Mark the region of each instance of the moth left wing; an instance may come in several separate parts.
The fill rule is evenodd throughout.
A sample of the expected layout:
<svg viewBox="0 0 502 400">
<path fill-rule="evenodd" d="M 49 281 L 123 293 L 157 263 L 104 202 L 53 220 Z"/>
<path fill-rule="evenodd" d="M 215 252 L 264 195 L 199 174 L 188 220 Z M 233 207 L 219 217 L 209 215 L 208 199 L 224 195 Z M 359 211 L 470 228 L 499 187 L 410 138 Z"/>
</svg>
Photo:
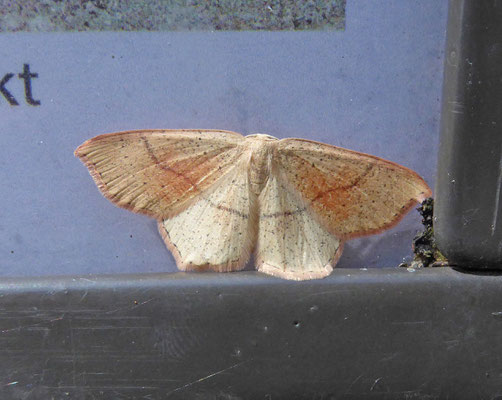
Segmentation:
<svg viewBox="0 0 502 400">
<path fill-rule="evenodd" d="M 103 195 L 118 206 L 159 219 L 169 218 L 184 210 L 232 168 L 241 155 L 235 148 L 243 141 L 243 136 L 235 132 L 210 130 L 206 131 L 194 130 L 140 130 L 101 135 L 87 141 L 77 148 L 75 153 L 85 164 Z"/>
<path fill-rule="evenodd" d="M 178 268 L 183 271 L 188 270 L 211 270 L 219 272 L 237 271 L 243 268 L 251 253 L 255 242 L 257 226 L 256 215 L 256 203 L 254 195 L 250 192 L 246 161 L 243 159 L 208 191 L 200 196 L 197 201 L 177 215 L 159 222 L 158 228 L 167 246 L 174 255 Z"/>
<path fill-rule="evenodd" d="M 393 226 L 419 201 L 423 200 L 431 195 L 431 190 L 420 176 L 410 169 L 377 157 L 321 143 L 300 139 L 284 139 L 277 143 L 272 161 L 286 186 L 291 190 L 300 194 L 304 204 L 328 231 L 345 240 L 356 237 L 377 233 Z"/>
</svg>

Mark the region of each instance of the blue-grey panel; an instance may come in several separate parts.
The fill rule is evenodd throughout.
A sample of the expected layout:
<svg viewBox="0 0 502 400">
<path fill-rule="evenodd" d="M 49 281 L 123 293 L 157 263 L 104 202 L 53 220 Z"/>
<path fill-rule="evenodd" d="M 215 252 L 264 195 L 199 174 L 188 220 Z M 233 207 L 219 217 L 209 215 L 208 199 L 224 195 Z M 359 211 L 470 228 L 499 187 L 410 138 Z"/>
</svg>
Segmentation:
<svg viewBox="0 0 502 400">
<path fill-rule="evenodd" d="M 0 173 L 2 208 L 0 219 L 1 275 L 27 275 L 161 271 L 175 271 L 174 261 L 162 243 L 153 220 L 116 208 L 100 195 L 84 167 L 73 155 L 73 150 L 86 139 L 100 133 L 141 128 L 213 128 L 233 130 L 243 133 L 263 132 L 279 137 L 305 137 L 377 155 L 405 165 L 417 171 L 433 186 L 435 169 L 447 2 L 402 0 L 347 2 L 346 31 L 317 32 L 122 33 L 6 34 L 0 35 L 0 75 L 21 72 L 25 63 L 39 76 L 32 79 L 33 98 L 42 101 L 39 107 L 25 104 L 23 80 L 15 76 L 4 85 L 21 104 L 11 107 L 0 95 Z M 410 242 L 420 224 L 419 214 L 413 213 L 394 229 L 381 235 L 349 242 L 339 265 L 345 267 L 394 266 L 410 253 Z"/>
</svg>

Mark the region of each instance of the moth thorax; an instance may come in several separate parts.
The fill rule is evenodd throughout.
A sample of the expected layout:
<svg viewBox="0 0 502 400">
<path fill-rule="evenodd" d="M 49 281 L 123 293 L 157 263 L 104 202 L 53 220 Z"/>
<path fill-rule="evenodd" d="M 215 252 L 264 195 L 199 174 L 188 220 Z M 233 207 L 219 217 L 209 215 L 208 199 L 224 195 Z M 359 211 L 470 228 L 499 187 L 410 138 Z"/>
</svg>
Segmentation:
<svg viewBox="0 0 502 400">
<path fill-rule="evenodd" d="M 251 191 L 257 195 L 259 195 L 266 183 L 270 173 L 270 171 L 272 148 L 268 143 L 261 143 L 260 145 L 252 146 L 249 160 L 248 177 Z"/>
</svg>

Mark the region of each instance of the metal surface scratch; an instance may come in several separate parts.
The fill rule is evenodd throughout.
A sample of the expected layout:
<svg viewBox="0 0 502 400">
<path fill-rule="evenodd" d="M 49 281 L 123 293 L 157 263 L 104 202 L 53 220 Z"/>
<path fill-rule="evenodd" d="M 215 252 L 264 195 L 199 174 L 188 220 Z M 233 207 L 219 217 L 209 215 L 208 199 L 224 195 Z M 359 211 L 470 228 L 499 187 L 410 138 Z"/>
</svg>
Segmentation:
<svg viewBox="0 0 502 400">
<path fill-rule="evenodd" d="M 491 227 L 491 235 L 493 236 L 495 232 L 497 223 L 498 213 L 500 198 L 502 183 L 502 156 L 499 162 L 499 171 L 497 182 L 497 186 L 496 190 L 495 201 L 493 217 Z"/>
<path fill-rule="evenodd" d="M 422 325 L 427 323 L 431 321 L 425 320 L 417 320 L 415 321 L 392 321 L 391 324 L 396 325 Z"/>
<path fill-rule="evenodd" d="M 462 102 L 452 101 L 447 102 L 449 103 L 451 112 L 455 114 L 463 114 L 465 109 L 465 105 Z"/>
<path fill-rule="evenodd" d="M 79 302 L 80 301 L 81 302 L 86 298 L 88 294 L 88 290 L 86 290 L 80 298 Z"/>
<path fill-rule="evenodd" d="M 332 290 L 322 291 L 314 293 L 311 293 L 302 297 L 298 298 L 298 301 L 302 301 L 309 298 L 314 297 L 328 295 L 336 293 L 350 292 L 350 290 L 341 288 L 342 289 L 336 289 Z"/>
<path fill-rule="evenodd" d="M 166 394 L 166 397 L 180 390 L 182 390 L 193 385 L 201 382 L 211 378 L 224 372 L 228 371 L 237 367 L 251 360 L 245 360 L 243 361 L 235 364 L 231 366 L 213 373 L 201 378 L 194 381 L 190 382 L 171 391 Z"/>
<path fill-rule="evenodd" d="M 110 314 L 115 313 L 121 311 L 134 309 L 138 307 L 146 304 L 156 299 L 152 298 L 139 303 L 136 303 L 130 306 L 118 308 L 113 310 L 108 311 L 104 314 Z"/>
<path fill-rule="evenodd" d="M 76 385 L 76 362 L 77 362 L 76 358 L 76 354 L 75 343 L 73 335 L 72 321 L 70 318 L 69 323 L 70 343 L 71 353 L 72 373 L 72 382 L 75 387 Z"/>
<path fill-rule="evenodd" d="M 378 382 L 384 377 L 380 377 L 376 379 L 372 385 L 370 389 L 370 391 L 373 391 Z"/>
<path fill-rule="evenodd" d="M 359 381 L 360 379 L 361 378 L 362 378 L 364 374 L 361 374 L 355 378 L 351 383 L 347 389 L 346 388 L 345 394 L 349 394 L 351 390 L 355 383 Z"/>
<path fill-rule="evenodd" d="M 0 330 L 0 333 L 6 333 L 19 330 L 32 328 L 37 327 L 41 325 L 51 323 L 62 320 L 64 317 L 64 315 L 59 317 L 52 319 L 48 321 L 42 321 L 38 323 L 22 326 L 20 326 L 13 328 L 8 329 Z"/>
</svg>

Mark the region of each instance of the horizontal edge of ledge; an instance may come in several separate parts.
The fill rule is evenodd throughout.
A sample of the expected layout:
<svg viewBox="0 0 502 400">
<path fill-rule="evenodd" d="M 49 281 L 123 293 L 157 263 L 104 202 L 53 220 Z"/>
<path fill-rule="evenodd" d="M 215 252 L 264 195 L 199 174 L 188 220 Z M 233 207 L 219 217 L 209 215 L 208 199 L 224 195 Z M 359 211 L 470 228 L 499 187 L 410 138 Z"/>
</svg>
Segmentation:
<svg viewBox="0 0 502 400">
<path fill-rule="evenodd" d="M 449 284 L 453 281 L 463 281 L 471 283 L 481 281 L 494 280 L 498 282 L 502 279 L 502 275 L 486 272 L 462 271 L 449 267 L 415 269 L 405 268 L 388 268 L 356 269 L 342 268 L 336 269 L 328 278 L 304 281 L 294 281 L 281 279 L 265 275 L 255 271 L 249 271 L 230 273 L 162 273 L 90 275 L 27 277 L 0 277 L 0 292 L 39 291 L 81 290 L 152 288 L 199 287 L 222 286 L 226 287 L 233 286 L 266 287 L 308 286 L 313 289 L 334 286 L 342 286 L 362 284 L 375 284 L 384 285 L 389 283 L 396 284 L 428 284 L 432 282 Z"/>
</svg>

